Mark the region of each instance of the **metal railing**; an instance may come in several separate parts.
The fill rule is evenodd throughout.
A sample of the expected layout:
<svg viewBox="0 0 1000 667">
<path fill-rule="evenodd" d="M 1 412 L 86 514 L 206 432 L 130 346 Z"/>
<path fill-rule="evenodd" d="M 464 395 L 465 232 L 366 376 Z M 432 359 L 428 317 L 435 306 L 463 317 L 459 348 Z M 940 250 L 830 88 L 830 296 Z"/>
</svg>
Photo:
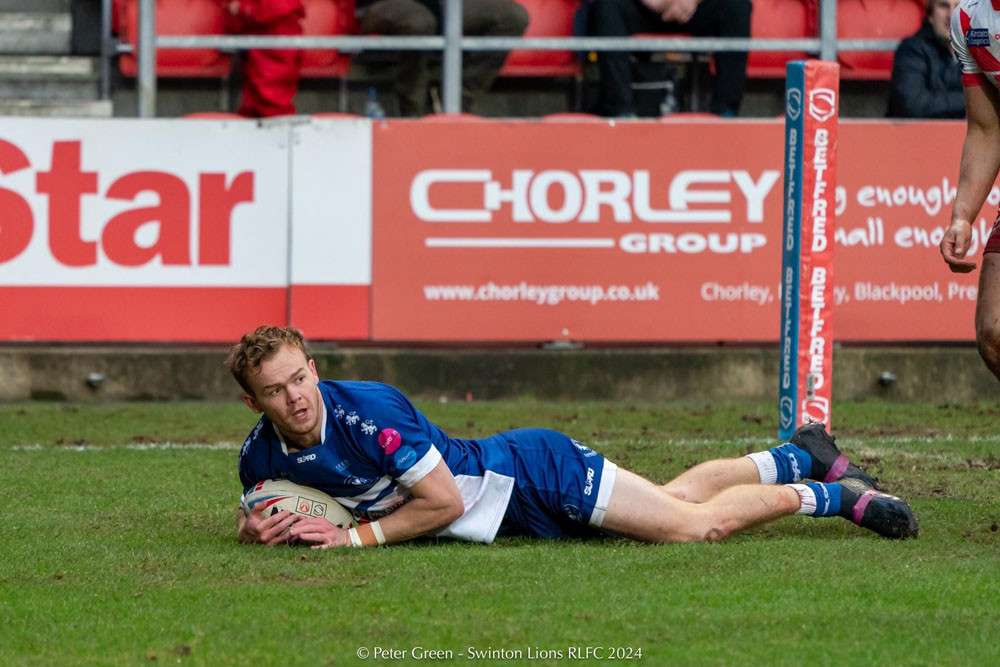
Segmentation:
<svg viewBox="0 0 1000 667">
<path fill-rule="evenodd" d="M 136 53 L 137 59 L 138 115 L 143 118 L 156 117 L 156 50 L 203 48 L 227 50 L 258 48 L 305 49 L 336 49 L 349 52 L 366 51 L 436 50 L 442 52 L 442 76 L 443 110 L 447 113 L 461 112 L 462 51 L 493 51 L 519 49 L 543 50 L 661 52 L 778 51 L 801 51 L 818 55 L 823 60 L 836 60 L 839 51 L 894 50 L 899 40 L 859 39 L 836 39 L 837 8 L 836 0 L 820 0 L 819 38 L 761 39 L 756 38 L 660 37 L 627 38 L 613 37 L 466 37 L 462 35 L 462 0 L 444 0 L 444 30 L 442 36 L 265 36 L 243 35 L 183 36 L 157 36 L 155 28 L 155 0 L 139 0 L 139 26 Z M 110 0 L 102 0 L 103 39 L 101 73 L 103 98 L 109 97 L 110 59 L 117 53 L 133 52 L 132 45 L 115 43 L 110 32 Z"/>
</svg>

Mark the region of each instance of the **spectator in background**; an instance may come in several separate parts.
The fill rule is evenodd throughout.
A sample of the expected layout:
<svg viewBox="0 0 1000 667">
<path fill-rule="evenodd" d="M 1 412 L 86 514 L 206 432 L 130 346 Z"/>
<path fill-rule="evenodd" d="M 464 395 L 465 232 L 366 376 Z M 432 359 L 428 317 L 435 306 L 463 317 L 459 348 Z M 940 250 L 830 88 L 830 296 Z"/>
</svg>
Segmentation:
<svg viewBox="0 0 1000 667">
<path fill-rule="evenodd" d="M 896 51 L 893 64 L 888 115 L 892 117 L 915 118 L 962 118 L 965 114 L 964 98 L 960 67 L 950 45 L 950 26 L 951 14 L 958 4 L 958 0 L 925 0 L 925 19 L 920 29 L 913 35 L 903 40 Z"/>
<path fill-rule="evenodd" d="M 251 49 L 244 54 L 242 102 L 238 114 L 249 117 L 265 117 L 295 114 L 294 97 L 297 92 L 303 52 L 297 49 Z M 302 22 L 304 10 L 301 0 L 221 0 L 226 10 L 226 28 L 229 33 L 287 36 L 303 34 Z"/>
<path fill-rule="evenodd" d="M 443 9 L 441 0 L 357 0 L 359 32 L 363 34 L 394 35 L 435 35 L 443 29 Z M 464 0 L 463 5 L 463 35 L 484 37 L 522 36 L 530 19 L 525 8 L 512 0 Z M 401 116 L 422 116 L 428 112 L 430 73 L 430 52 L 413 51 L 400 53 L 394 79 L 394 89 L 398 96 Z M 507 52 L 465 52 L 463 62 L 462 109 L 472 113 L 474 100 L 482 93 L 489 89 L 506 60 Z"/>
<path fill-rule="evenodd" d="M 679 33 L 707 37 L 750 37 L 751 0 L 593 0 L 589 10 L 588 33 L 594 36 L 625 37 L 638 33 Z M 598 52 L 598 61 L 601 80 L 602 114 L 614 117 L 635 115 L 636 109 L 631 85 L 632 75 L 630 54 L 624 52 Z M 736 116 L 745 90 L 747 61 L 747 52 L 720 52 L 714 54 L 716 74 L 713 78 L 710 111 L 724 117 Z"/>
</svg>

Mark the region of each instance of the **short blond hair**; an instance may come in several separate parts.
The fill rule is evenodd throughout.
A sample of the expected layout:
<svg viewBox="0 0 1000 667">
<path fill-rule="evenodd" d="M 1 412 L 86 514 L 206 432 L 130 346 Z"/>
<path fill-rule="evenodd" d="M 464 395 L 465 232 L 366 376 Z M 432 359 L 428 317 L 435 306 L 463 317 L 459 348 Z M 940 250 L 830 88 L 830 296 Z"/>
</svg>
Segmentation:
<svg viewBox="0 0 1000 667">
<path fill-rule="evenodd" d="M 308 360 L 311 356 L 301 332 L 292 327 L 281 327 L 262 325 L 250 333 L 244 334 L 239 342 L 230 349 L 225 364 L 235 379 L 247 394 L 253 396 L 254 392 L 247 380 L 248 374 L 258 371 L 262 363 L 274 355 L 281 347 L 286 346 L 302 350 Z"/>
</svg>

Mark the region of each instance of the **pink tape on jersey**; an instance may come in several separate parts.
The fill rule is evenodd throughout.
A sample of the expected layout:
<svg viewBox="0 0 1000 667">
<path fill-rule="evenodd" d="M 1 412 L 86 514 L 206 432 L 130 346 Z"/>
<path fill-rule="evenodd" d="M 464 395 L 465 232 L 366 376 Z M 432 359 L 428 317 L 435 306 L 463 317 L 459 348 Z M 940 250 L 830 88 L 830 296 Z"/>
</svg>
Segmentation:
<svg viewBox="0 0 1000 667">
<path fill-rule="evenodd" d="M 395 429 L 387 428 L 380 431 L 378 438 L 379 444 L 384 450 L 387 455 L 393 454 L 402 444 L 400 434 Z"/>
</svg>

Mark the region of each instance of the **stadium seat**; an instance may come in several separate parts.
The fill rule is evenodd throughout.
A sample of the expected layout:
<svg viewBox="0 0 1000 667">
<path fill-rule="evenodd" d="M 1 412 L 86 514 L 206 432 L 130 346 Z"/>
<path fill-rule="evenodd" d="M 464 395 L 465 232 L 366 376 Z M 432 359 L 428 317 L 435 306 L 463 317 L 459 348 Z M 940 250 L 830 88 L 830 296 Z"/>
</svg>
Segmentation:
<svg viewBox="0 0 1000 667">
<path fill-rule="evenodd" d="M 918 0 L 839 0 L 837 7 L 837 33 L 839 39 L 902 39 L 916 32 L 922 23 L 924 12 L 923 3 Z M 889 80 L 891 74 L 894 51 L 841 51 L 838 58 L 841 68 L 841 77 L 847 79 Z"/>
<path fill-rule="evenodd" d="M 815 15 L 818 5 L 815 1 L 805 0 L 754 0 L 751 21 L 751 38 L 803 38 L 815 36 L 817 21 Z M 753 78 L 784 78 L 786 73 L 786 65 L 788 61 L 804 59 L 808 57 L 805 52 L 765 51 L 750 51 L 748 57 L 747 76 Z"/>
<path fill-rule="evenodd" d="M 156 29 L 158 35 L 216 35 L 224 33 L 224 18 L 220 4 L 214 0 L 156 0 Z M 168 77 L 227 77 L 232 65 L 229 56 L 212 49 L 164 49 L 157 52 L 157 75 Z M 136 46 L 138 30 L 138 0 L 118 0 L 116 12 L 122 41 Z M 137 75 L 137 61 L 134 53 L 122 54 L 118 61 L 122 75 L 133 77 Z"/>
<path fill-rule="evenodd" d="M 307 36 L 335 36 L 356 34 L 355 5 L 354 0 L 303 0 L 305 11 L 305 18 L 303 22 L 303 33 Z M 304 51 L 301 76 L 305 78 L 345 78 L 350 67 L 350 56 L 336 50 L 320 49 L 313 49 Z"/>
<path fill-rule="evenodd" d="M 582 69 L 580 60 L 573 51 L 543 51 L 522 49 L 510 52 L 499 76 L 514 77 L 580 77 Z M 578 0 L 517 0 L 528 11 L 530 19 L 524 37 L 573 37 L 574 16 L 579 4 Z"/>
</svg>

